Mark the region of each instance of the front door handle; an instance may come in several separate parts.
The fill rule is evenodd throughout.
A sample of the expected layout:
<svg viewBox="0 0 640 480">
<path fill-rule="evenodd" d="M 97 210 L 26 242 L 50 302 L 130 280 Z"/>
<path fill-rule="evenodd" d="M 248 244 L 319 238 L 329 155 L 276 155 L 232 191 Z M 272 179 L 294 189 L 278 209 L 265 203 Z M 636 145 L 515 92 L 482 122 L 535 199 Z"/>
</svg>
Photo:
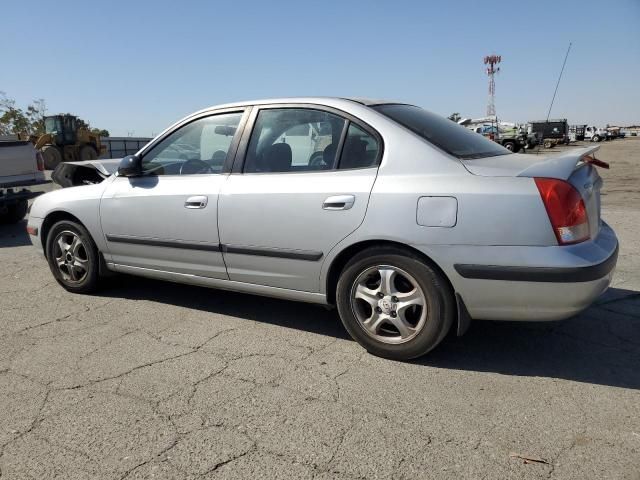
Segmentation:
<svg viewBox="0 0 640 480">
<path fill-rule="evenodd" d="M 336 196 L 331 196 L 326 199 L 325 200 L 322 205 L 322 208 L 326 210 L 346 210 L 351 209 L 355 202 L 355 195 L 338 195 Z"/>
<path fill-rule="evenodd" d="M 187 199 L 184 204 L 185 208 L 192 209 L 200 209 L 205 208 L 208 202 L 208 196 L 192 196 Z"/>
</svg>

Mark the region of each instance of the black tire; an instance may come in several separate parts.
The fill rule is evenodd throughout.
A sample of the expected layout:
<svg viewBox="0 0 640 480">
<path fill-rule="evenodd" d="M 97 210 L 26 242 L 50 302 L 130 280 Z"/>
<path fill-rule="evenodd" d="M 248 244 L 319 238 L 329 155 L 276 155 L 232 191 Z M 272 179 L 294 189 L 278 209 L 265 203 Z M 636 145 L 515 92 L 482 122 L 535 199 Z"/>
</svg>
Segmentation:
<svg viewBox="0 0 640 480">
<path fill-rule="evenodd" d="M 374 247 L 365 250 L 354 256 L 343 269 L 337 285 L 336 302 L 342 323 L 353 338 L 369 352 L 377 356 L 397 360 L 410 360 L 424 355 L 433 349 L 442 341 L 453 325 L 456 313 L 455 301 L 447 281 L 437 270 L 412 253 L 396 247 Z M 368 333 L 357 318 L 351 303 L 351 293 L 357 280 L 363 273 L 375 266 L 390 266 L 407 272 L 416 280 L 424 295 L 426 302 L 426 320 L 420 330 L 407 342 L 393 344 L 378 340 Z"/>
<path fill-rule="evenodd" d="M 592 141 L 597 143 L 600 142 L 600 137 L 598 135 L 594 135 L 592 138 Z"/>
<path fill-rule="evenodd" d="M 46 240 L 46 256 L 52 273 L 57 282 L 67 290 L 71 292 L 84 294 L 93 292 L 98 288 L 99 278 L 99 267 L 100 257 L 96 246 L 88 231 L 81 224 L 68 220 L 63 220 L 54 224 L 49 231 Z M 68 267 L 62 270 L 58 267 L 56 257 L 62 252 L 58 244 L 58 237 L 65 234 L 65 232 L 76 235 L 82 244 L 82 249 L 78 251 L 78 259 L 81 255 L 86 261 L 85 274 L 80 278 L 74 280 L 65 274 L 63 270 L 70 271 Z"/>
<path fill-rule="evenodd" d="M 98 158 L 97 152 L 95 148 L 91 145 L 89 144 L 85 144 L 80 148 L 79 153 L 79 159 L 83 161 L 90 160 L 94 160 Z"/>
<path fill-rule="evenodd" d="M 0 216 L 0 223 L 9 224 L 13 224 L 17 223 L 22 220 L 25 216 L 27 212 L 28 208 L 28 200 L 22 200 L 17 203 L 8 206 L 6 213 Z"/>
<path fill-rule="evenodd" d="M 515 153 L 517 151 L 517 147 L 515 142 L 511 141 L 505 141 L 503 144 L 504 147 L 511 151 Z"/>
<path fill-rule="evenodd" d="M 44 161 L 45 168 L 48 170 L 54 170 L 63 160 L 63 155 L 61 150 L 57 146 L 53 145 L 45 145 L 42 149 L 42 153 Z"/>
</svg>

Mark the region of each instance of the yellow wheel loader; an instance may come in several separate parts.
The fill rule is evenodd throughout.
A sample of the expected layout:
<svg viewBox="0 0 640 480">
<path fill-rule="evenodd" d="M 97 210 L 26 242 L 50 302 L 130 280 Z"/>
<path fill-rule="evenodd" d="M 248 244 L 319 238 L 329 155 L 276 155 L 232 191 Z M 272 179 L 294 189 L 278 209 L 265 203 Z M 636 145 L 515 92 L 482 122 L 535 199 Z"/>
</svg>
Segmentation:
<svg viewBox="0 0 640 480">
<path fill-rule="evenodd" d="M 100 137 L 84 128 L 80 127 L 77 117 L 70 115 L 45 116 L 45 133 L 35 140 L 35 148 L 41 151 L 44 159 L 45 168 L 53 170 L 60 162 L 98 159 L 99 155 L 105 153 L 106 147 L 101 144 Z"/>
</svg>

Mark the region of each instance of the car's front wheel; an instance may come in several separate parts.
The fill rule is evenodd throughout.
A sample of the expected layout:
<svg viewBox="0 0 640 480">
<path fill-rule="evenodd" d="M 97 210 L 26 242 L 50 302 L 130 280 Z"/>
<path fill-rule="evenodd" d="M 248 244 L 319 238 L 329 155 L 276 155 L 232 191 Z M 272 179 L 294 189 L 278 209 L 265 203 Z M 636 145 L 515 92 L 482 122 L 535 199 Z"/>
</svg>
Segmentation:
<svg viewBox="0 0 640 480">
<path fill-rule="evenodd" d="M 391 247 L 379 247 L 365 250 L 357 255 L 345 266 L 337 285 L 337 305 L 342 322 L 352 337 L 371 353 L 382 357 L 400 360 L 407 360 L 424 355 L 439 344 L 451 327 L 455 314 L 455 304 L 447 282 L 438 271 L 410 252 Z"/>
<path fill-rule="evenodd" d="M 46 241 L 46 253 L 48 262 L 53 275 L 59 284 L 69 291 L 75 293 L 89 293 L 95 291 L 98 285 L 99 275 L 99 256 L 97 248 L 89 233 L 81 224 L 68 220 L 62 220 L 53 225 L 49 231 Z"/>
</svg>

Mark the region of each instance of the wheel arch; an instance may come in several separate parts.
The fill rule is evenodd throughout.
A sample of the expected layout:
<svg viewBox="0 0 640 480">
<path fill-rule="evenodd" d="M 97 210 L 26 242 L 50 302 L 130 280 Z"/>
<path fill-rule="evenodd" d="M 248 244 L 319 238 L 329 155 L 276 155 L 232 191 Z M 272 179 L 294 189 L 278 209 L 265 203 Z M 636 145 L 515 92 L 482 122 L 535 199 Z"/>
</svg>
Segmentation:
<svg viewBox="0 0 640 480">
<path fill-rule="evenodd" d="M 454 296 L 456 292 L 449 278 L 442 268 L 431 258 L 423 252 L 406 244 L 391 240 L 374 239 L 357 242 L 346 247 L 338 254 L 334 257 L 327 271 L 325 288 L 327 300 L 329 304 L 335 305 L 336 297 L 336 287 L 341 273 L 348 262 L 354 255 L 368 248 L 388 246 L 404 250 L 413 255 L 418 257 L 431 267 L 435 269 L 445 280 L 452 296 Z"/>
<path fill-rule="evenodd" d="M 50 230 L 53 225 L 58 222 L 64 220 L 69 220 L 78 223 L 82 226 L 89 231 L 82 221 L 74 215 L 66 211 L 61 210 L 57 210 L 47 214 L 43 221 L 41 228 L 40 238 L 45 255 L 46 257 L 46 240 L 48 236 Z"/>
<path fill-rule="evenodd" d="M 326 280 L 326 295 L 327 303 L 334 306 L 336 302 L 336 290 L 339 277 L 350 258 L 361 251 L 373 247 L 388 246 L 403 250 L 419 258 L 436 271 L 440 273 L 446 284 L 456 309 L 456 316 L 452 328 L 455 332 L 456 336 L 462 336 L 468 329 L 472 320 L 469 314 L 461 294 L 457 292 L 448 276 L 438 263 L 422 251 L 403 243 L 389 240 L 378 240 L 374 239 L 355 243 L 344 248 L 332 261 L 327 271 Z"/>
</svg>

